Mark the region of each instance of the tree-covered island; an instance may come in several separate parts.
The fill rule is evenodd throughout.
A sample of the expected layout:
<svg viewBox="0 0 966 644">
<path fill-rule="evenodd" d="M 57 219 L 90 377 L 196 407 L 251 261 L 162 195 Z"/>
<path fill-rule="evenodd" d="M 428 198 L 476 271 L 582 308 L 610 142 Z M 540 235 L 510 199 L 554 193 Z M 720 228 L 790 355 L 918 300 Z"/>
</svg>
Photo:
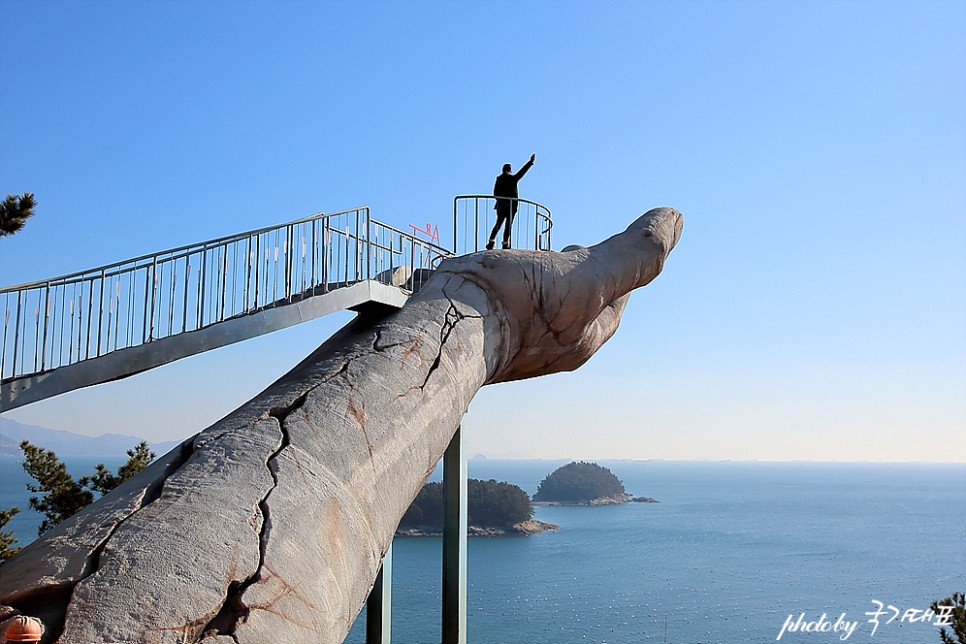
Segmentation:
<svg viewBox="0 0 966 644">
<path fill-rule="evenodd" d="M 572 462 L 559 468 L 546 477 L 540 484 L 533 498 L 534 505 L 605 505 L 626 503 L 631 501 L 640 502 L 658 502 L 650 497 L 634 497 L 626 492 L 622 482 L 610 470 L 595 463 L 583 462 Z"/>
<path fill-rule="evenodd" d="M 525 491 L 516 485 L 490 480 L 469 479 L 467 489 L 468 534 L 473 536 L 527 535 L 556 529 L 557 526 L 532 519 L 533 507 Z M 429 483 L 424 485 L 402 519 L 397 529 L 397 536 L 429 536 L 442 534 L 443 524 L 443 483 Z"/>
</svg>

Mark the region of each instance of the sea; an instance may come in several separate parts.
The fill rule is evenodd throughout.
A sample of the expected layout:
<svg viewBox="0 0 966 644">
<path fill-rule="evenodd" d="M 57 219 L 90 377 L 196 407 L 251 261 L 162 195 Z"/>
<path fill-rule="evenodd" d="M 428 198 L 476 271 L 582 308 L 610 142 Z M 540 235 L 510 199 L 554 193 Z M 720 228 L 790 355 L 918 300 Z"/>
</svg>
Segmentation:
<svg viewBox="0 0 966 644">
<path fill-rule="evenodd" d="M 966 590 L 966 464 L 767 462 L 600 461 L 624 482 L 629 494 L 654 497 L 661 503 L 632 503 L 610 507 L 536 507 L 534 518 L 560 526 L 558 530 L 537 535 L 470 538 L 468 548 L 468 641 L 483 644 L 592 643 L 636 644 L 640 642 L 697 644 L 874 642 L 884 644 L 939 643 L 939 618 L 928 611 L 932 602 Z M 391 641 L 405 644 L 440 642 L 441 540 L 437 537 L 396 538 L 393 548 Z M 569 461 L 471 459 L 469 476 L 515 483 L 532 495 L 545 475 Z M 22 511 L 10 526 L 25 540 L 34 538 L 40 518 L 27 510 L 26 478 L 15 458 L 0 459 L 0 508 L 19 505 Z M 345 642 L 360 644 L 365 641 L 364 609 Z M 96 459 L 68 459 L 68 468 L 77 474 L 91 472 Z"/>
</svg>

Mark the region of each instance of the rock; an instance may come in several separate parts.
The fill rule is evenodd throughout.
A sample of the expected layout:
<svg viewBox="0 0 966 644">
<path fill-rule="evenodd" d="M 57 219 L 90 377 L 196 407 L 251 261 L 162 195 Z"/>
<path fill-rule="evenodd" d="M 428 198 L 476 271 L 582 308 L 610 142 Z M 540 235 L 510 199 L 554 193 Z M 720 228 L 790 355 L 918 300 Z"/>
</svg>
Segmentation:
<svg viewBox="0 0 966 644">
<path fill-rule="evenodd" d="M 469 525 L 467 529 L 467 536 L 490 537 L 514 535 L 521 536 L 526 536 L 559 529 L 557 525 L 532 519 L 516 524 L 509 528 L 485 527 Z M 434 528 L 412 528 L 396 530 L 395 537 L 442 537 L 442 531 Z"/>
<path fill-rule="evenodd" d="M 572 503 L 553 501 L 534 501 L 531 505 L 538 506 L 580 507 L 586 507 L 625 504 L 632 500 L 630 495 L 625 494 L 617 497 L 601 497 L 587 501 Z"/>
<path fill-rule="evenodd" d="M 658 500 L 651 497 L 643 496 L 638 496 L 640 497 L 635 497 L 631 499 L 632 502 L 641 503 L 661 503 Z"/>
<path fill-rule="evenodd" d="M 402 310 L 389 314 L 366 310 L 265 391 L 26 548 L 0 568 L 0 603 L 22 614 L 41 617 L 48 627 L 44 641 L 146 643 L 342 641 L 363 605 L 401 517 L 441 457 L 480 386 L 575 369 L 585 362 L 616 330 L 630 291 L 656 277 L 681 233 L 682 217 L 670 208 L 646 213 L 625 231 L 593 247 L 562 253 L 513 250 L 487 252 L 446 260 Z"/>
<path fill-rule="evenodd" d="M 376 281 L 394 286 L 402 286 L 407 284 L 411 279 L 413 275 L 413 268 L 410 266 L 400 266 L 393 268 L 384 270 L 375 276 Z"/>
<path fill-rule="evenodd" d="M 540 521 L 535 519 L 531 519 L 517 524 L 514 527 L 519 534 L 530 535 L 550 531 L 555 531 L 559 529 L 558 525 Z"/>
<path fill-rule="evenodd" d="M 629 494 L 621 494 L 623 495 L 612 497 L 601 497 L 592 500 L 587 504 L 592 506 L 603 505 L 612 505 L 625 504 L 629 502 L 631 498 Z"/>
</svg>

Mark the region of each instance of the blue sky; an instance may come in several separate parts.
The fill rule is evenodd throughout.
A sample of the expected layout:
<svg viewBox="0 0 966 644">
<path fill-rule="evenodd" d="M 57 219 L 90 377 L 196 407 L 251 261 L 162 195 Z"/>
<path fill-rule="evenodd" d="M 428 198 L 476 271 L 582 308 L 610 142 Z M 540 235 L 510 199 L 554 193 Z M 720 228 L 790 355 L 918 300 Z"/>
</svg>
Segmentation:
<svg viewBox="0 0 966 644">
<path fill-rule="evenodd" d="M 534 152 L 538 161 L 521 185 L 521 196 L 547 204 L 554 213 L 554 247 L 600 242 L 654 206 L 674 206 L 685 215 L 685 233 L 659 279 L 633 296 L 618 334 L 579 372 L 483 389 L 466 418 L 470 451 L 496 456 L 966 461 L 966 4 L 959 2 L 213 2 L 0 2 L 0 193 L 36 192 L 39 212 L 21 234 L 0 240 L 0 285 L 12 285 L 322 212 L 369 204 L 375 218 L 401 228 L 430 221 L 448 227 L 454 194 L 488 193 L 503 162 L 519 166 Z M 159 440 L 191 436 L 266 386 L 349 319 L 338 315 L 116 382 L 5 413 L 13 420 L 83 433 L 124 432 Z"/>
</svg>

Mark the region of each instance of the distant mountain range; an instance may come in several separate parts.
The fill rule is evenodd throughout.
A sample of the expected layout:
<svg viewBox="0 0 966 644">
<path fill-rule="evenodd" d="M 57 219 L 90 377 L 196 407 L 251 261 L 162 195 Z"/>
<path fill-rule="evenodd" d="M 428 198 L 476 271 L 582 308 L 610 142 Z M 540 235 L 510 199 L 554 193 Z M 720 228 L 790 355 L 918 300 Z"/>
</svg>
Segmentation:
<svg viewBox="0 0 966 644">
<path fill-rule="evenodd" d="M 19 445 L 22 440 L 27 440 L 33 444 L 53 451 L 60 457 L 89 456 L 104 457 L 125 456 L 127 450 L 131 449 L 144 439 L 134 436 L 110 433 L 95 437 L 85 436 L 62 430 L 55 430 L 42 427 L 22 424 L 9 419 L 0 418 L 0 456 L 21 456 Z M 174 448 L 181 441 L 171 441 L 156 443 L 148 442 L 150 449 L 160 456 Z"/>
</svg>

